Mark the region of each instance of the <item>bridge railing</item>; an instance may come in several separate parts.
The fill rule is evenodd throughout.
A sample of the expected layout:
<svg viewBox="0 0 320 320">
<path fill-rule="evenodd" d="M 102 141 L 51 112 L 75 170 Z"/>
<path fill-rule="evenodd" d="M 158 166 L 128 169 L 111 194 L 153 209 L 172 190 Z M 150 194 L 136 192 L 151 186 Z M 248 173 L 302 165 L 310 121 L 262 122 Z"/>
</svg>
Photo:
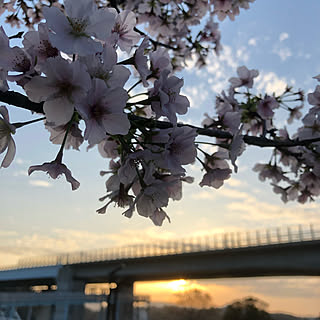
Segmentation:
<svg viewBox="0 0 320 320">
<path fill-rule="evenodd" d="M 179 240 L 159 240 L 148 243 L 130 245 L 118 247 L 84 251 L 39 257 L 33 257 L 19 260 L 17 265 L 0 268 L 2 270 L 29 268 L 43 266 L 66 265 L 104 261 L 117 260 L 143 257 L 182 254 L 187 253 L 249 247 L 261 246 L 275 244 L 320 240 L 320 230 L 315 230 L 313 225 L 305 226 L 301 225 L 263 230 L 259 230 L 244 232 L 232 232 L 216 234 Z"/>
</svg>

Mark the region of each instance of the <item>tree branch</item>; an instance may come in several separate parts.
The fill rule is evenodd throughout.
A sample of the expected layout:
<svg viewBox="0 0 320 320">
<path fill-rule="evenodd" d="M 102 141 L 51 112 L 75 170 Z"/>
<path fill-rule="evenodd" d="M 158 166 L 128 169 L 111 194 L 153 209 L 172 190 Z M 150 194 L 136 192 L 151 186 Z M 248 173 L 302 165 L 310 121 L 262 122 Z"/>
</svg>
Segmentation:
<svg viewBox="0 0 320 320">
<path fill-rule="evenodd" d="M 39 103 L 32 102 L 32 101 L 28 99 L 28 97 L 21 94 L 17 92 L 12 91 L 2 92 L 0 90 L 0 101 L 4 102 L 11 105 L 38 113 L 43 114 L 44 114 L 43 107 L 43 102 Z"/>
<path fill-rule="evenodd" d="M 259 137 L 244 135 L 243 139 L 246 144 L 261 147 L 272 147 L 279 148 L 301 146 L 305 146 L 320 141 L 320 138 L 317 138 L 302 140 L 297 139 L 293 140 L 289 139 L 283 140 L 276 140 L 263 137 Z M 43 107 L 43 102 L 37 103 L 30 101 L 27 96 L 25 96 L 17 92 L 12 91 L 2 92 L 0 90 L 0 101 L 4 102 L 11 105 L 38 113 L 44 114 Z M 145 118 L 131 114 L 127 115 L 131 122 L 137 126 L 138 125 L 150 128 L 156 128 L 163 129 L 172 128 L 173 124 L 169 122 Z M 191 125 L 190 124 L 178 123 L 177 127 L 189 127 L 195 129 L 199 135 L 200 135 L 222 139 L 232 139 L 233 135 L 229 132 L 210 128 L 203 128 Z"/>
<path fill-rule="evenodd" d="M 164 47 L 168 49 L 174 50 L 175 51 L 179 49 L 176 47 L 171 46 L 165 43 L 160 42 L 151 38 L 148 36 L 148 38 L 152 44 L 156 46 L 160 46 Z M 136 27 L 134 27 L 134 31 L 135 31 L 141 35 L 143 36 L 147 36 L 147 34 L 142 31 Z"/>
<path fill-rule="evenodd" d="M 288 139 L 284 140 L 278 140 L 270 139 L 263 137 L 259 137 L 244 135 L 243 139 L 246 144 L 261 147 L 286 147 L 303 146 L 308 145 L 315 142 L 319 142 L 320 138 L 317 138 L 302 140 L 301 141 L 297 139 L 293 140 Z M 203 128 L 191 125 L 190 124 L 178 123 L 177 126 L 180 127 L 189 127 L 197 130 L 197 134 L 211 137 L 215 137 L 221 139 L 232 139 L 233 135 L 229 132 L 210 128 Z M 132 121 L 138 122 L 146 127 L 154 127 L 162 129 L 172 128 L 173 127 L 172 123 L 164 121 L 160 121 L 141 117 L 133 115 L 129 115 L 129 119 Z"/>
</svg>

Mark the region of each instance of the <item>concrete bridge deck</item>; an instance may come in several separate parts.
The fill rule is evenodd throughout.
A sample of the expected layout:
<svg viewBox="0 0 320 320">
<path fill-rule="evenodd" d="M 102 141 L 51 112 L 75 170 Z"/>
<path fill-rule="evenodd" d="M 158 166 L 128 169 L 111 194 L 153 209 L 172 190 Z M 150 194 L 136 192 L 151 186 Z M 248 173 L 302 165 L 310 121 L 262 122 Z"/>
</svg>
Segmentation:
<svg viewBox="0 0 320 320">
<path fill-rule="evenodd" d="M 320 276 L 320 232 L 315 230 L 312 226 L 305 228 L 299 226 L 295 228 L 278 229 L 241 233 L 232 233 L 175 241 L 163 241 L 150 244 L 132 245 L 121 247 L 26 259 L 20 261 L 17 265 L 3 268 L 0 272 L 0 291 L 19 291 L 30 292 L 30 286 L 40 285 L 57 286 L 57 293 L 52 294 L 58 297 L 59 292 L 78 292 L 81 296 L 79 301 L 85 299 L 83 295 L 85 285 L 89 283 L 106 283 L 117 282 L 117 304 L 115 308 L 116 320 L 130 320 L 133 309 L 133 285 L 134 281 L 155 280 L 217 278 L 269 276 Z M 67 313 L 63 311 L 55 317 L 55 320 L 64 319 Z"/>
</svg>

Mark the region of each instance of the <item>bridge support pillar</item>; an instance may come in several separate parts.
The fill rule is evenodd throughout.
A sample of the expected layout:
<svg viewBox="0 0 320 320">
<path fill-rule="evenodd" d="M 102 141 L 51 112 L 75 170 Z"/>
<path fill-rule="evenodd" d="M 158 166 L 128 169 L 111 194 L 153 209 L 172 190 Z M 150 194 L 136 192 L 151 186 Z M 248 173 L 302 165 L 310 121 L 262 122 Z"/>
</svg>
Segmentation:
<svg viewBox="0 0 320 320">
<path fill-rule="evenodd" d="M 115 301 L 115 315 L 114 320 L 133 320 L 133 303 L 134 299 L 133 290 L 133 282 L 131 281 L 125 281 L 127 282 L 122 282 L 118 283 L 118 285 L 115 291 L 115 296 L 116 294 Z"/>
<path fill-rule="evenodd" d="M 83 293 L 85 289 L 85 282 L 80 280 L 73 279 L 73 275 L 72 271 L 68 267 L 64 267 L 59 273 L 57 280 L 57 292 L 79 292 Z M 53 319 L 56 320 L 82 320 L 84 312 L 84 305 L 70 305 L 68 301 L 63 302 L 65 303 L 60 303 L 55 306 L 54 316 Z"/>
</svg>

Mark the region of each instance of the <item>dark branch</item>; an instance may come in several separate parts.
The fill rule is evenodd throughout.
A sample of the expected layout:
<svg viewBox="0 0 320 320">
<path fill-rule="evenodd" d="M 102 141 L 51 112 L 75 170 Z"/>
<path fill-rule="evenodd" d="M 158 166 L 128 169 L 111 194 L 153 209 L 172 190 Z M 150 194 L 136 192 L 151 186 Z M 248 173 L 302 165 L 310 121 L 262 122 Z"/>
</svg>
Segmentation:
<svg viewBox="0 0 320 320">
<path fill-rule="evenodd" d="M 297 139 L 293 140 L 288 139 L 284 140 L 278 140 L 270 139 L 263 137 L 258 137 L 246 135 L 243 138 L 245 143 L 256 146 L 263 147 L 284 147 L 305 146 L 320 141 L 320 138 L 317 138 L 302 140 L 301 141 Z M 215 137 L 221 139 L 232 139 L 233 135 L 226 131 L 209 128 L 203 128 L 191 125 L 190 124 L 178 123 L 177 126 L 180 127 L 185 127 L 187 126 L 191 128 L 196 129 L 198 134 L 211 137 Z M 161 129 L 165 129 L 173 127 L 172 123 L 164 121 L 160 121 L 141 117 L 133 115 L 129 115 L 129 119 L 146 127 L 153 127 Z"/>
<path fill-rule="evenodd" d="M 243 137 L 246 144 L 262 147 L 274 147 L 279 148 L 299 146 L 305 146 L 320 141 L 320 138 L 306 139 L 301 141 L 297 139 L 293 140 L 288 139 L 286 140 L 277 140 L 246 135 Z M 17 92 L 12 91 L 2 92 L 0 90 L 0 101 L 4 102 L 11 105 L 38 113 L 44 114 L 43 107 L 43 102 L 37 103 L 31 101 L 25 96 Z M 144 118 L 129 113 L 128 117 L 131 122 L 138 127 L 142 126 L 150 128 L 155 128 L 164 129 L 171 128 L 174 126 L 170 122 Z M 197 133 L 200 135 L 222 139 L 231 139 L 233 138 L 232 134 L 226 131 L 209 128 L 202 128 L 188 124 L 178 123 L 177 127 L 189 127 L 197 130 Z"/>
<path fill-rule="evenodd" d="M 171 46 L 165 43 L 160 42 L 151 38 L 148 36 L 149 39 L 151 43 L 155 46 L 160 46 L 164 47 L 168 49 L 174 50 L 175 51 L 179 49 L 176 47 Z M 147 36 L 148 35 L 139 29 L 135 27 L 134 26 L 134 31 L 135 31 L 141 35 L 143 36 Z"/>
<path fill-rule="evenodd" d="M 17 92 L 12 91 L 2 92 L 0 90 L 0 101 L 1 101 L 14 106 L 32 111 L 37 113 L 44 114 L 43 107 L 43 102 L 39 103 L 36 103 L 31 101 L 25 96 Z"/>
</svg>

